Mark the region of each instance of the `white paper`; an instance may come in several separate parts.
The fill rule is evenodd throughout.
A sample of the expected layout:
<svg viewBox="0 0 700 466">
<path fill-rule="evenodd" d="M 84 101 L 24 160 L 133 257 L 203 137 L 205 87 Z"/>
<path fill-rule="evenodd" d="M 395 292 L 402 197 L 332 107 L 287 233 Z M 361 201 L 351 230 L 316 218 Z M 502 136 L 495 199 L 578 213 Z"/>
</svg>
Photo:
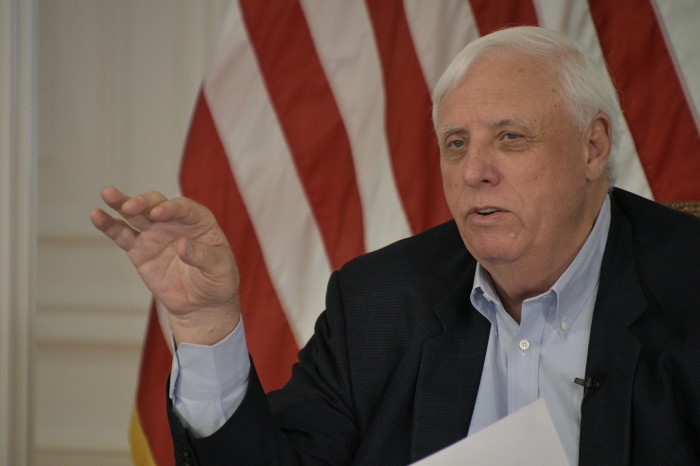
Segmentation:
<svg viewBox="0 0 700 466">
<path fill-rule="evenodd" d="M 516 466 L 530 465 L 545 466 L 568 466 L 569 462 L 564 451 L 545 403 L 543 399 L 540 399 L 472 435 L 441 450 L 413 464 L 417 466 L 444 466 L 463 465 Z"/>
</svg>

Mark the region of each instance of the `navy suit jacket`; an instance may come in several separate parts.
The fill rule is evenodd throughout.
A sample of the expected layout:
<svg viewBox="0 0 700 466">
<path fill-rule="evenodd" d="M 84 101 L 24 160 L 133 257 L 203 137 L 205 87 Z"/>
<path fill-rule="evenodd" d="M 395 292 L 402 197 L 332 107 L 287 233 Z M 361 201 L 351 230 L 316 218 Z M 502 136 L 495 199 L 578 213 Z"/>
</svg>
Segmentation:
<svg viewBox="0 0 700 466">
<path fill-rule="evenodd" d="M 469 299 L 476 262 L 465 248 L 454 222 L 449 222 L 375 252 L 358 257 L 333 274 L 328 285 L 326 309 L 316 323 L 315 334 L 302 351 L 285 388 L 264 396 L 253 367 L 245 400 L 233 416 L 217 433 L 202 439 L 193 438 L 168 408 L 178 464 L 356 464 L 377 465 L 408 464 L 466 436 L 474 407 L 491 325 L 472 307 Z M 700 464 L 700 221 L 616 188 L 612 193 L 612 220 L 602 264 L 587 358 L 587 373 L 600 384 L 588 391 L 581 406 L 580 465 L 667 464 Z"/>
</svg>

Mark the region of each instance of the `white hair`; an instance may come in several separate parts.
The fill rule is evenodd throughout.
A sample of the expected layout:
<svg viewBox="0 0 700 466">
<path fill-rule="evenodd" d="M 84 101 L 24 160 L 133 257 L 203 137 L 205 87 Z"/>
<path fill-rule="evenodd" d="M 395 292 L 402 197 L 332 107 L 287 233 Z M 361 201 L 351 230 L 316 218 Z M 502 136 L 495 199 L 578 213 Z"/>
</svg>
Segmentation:
<svg viewBox="0 0 700 466">
<path fill-rule="evenodd" d="M 604 113 L 611 119 L 612 147 L 606 173 L 611 185 L 613 181 L 613 159 L 618 149 L 621 111 L 617 93 L 610 76 L 604 64 L 596 64 L 586 55 L 565 35 L 545 28 L 530 26 L 520 26 L 499 30 L 484 36 L 470 43 L 457 54 L 438 81 L 432 93 L 433 113 L 433 120 L 436 125 L 440 101 L 445 94 L 456 87 L 469 70 L 470 66 L 476 58 L 488 51 L 505 48 L 520 51 L 537 59 L 546 59 L 558 77 L 561 86 L 560 97 L 570 115 L 583 131 L 598 112 Z"/>
</svg>

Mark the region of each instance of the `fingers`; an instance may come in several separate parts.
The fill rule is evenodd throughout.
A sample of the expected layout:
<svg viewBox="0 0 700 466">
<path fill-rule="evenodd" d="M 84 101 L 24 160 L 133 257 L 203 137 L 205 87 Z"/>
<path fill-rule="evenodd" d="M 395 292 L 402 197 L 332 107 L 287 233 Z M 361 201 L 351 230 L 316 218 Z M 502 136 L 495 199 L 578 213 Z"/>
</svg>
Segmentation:
<svg viewBox="0 0 700 466">
<path fill-rule="evenodd" d="M 91 213 L 91 220 L 94 226 L 115 242 L 121 248 L 128 251 L 133 245 L 138 232 L 122 220 L 115 219 L 100 209 L 94 209 Z"/>
<path fill-rule="evenodd" d="M 151 211 L 155 208 L 168 200 L 163 194 L 153 191 L 135 196 L 130 197 L 118 190 L 117 188 L 111 186 L 106 188 L 102 191 L 101 196 L 105 203 L 115 210 L 127 221 L 137 229 L 141 230 L 148 227 L 151 223 Z"/>
<path fill-rule="evenodd" d="M 205 207 L 190 199 L 181 197 L 165 201 L 153 208 L 149 213 L 149 218 L 155 221 L 173 221 L 185 225 L 200 225 L 210 227 L 215 223 L 214 215 Z"/>
<path fill-rule="evenodd" d="M 213 215 L 207 208 L 190 199 L 180 197 L 169 200 L 161 193 L 153 191 L 130 197 L 111 186 L 104 189 L 101 194 L 104 201 L 112 208 L 118 212 L 130 223 L 139 230 L 143 229 L 148 226 L 154 221 L 162 222 L 175 221 L 184 225 L 195 225 L 200 224 L 210 227 L 216 222 Z"/>
<path fill-rule="evenodd" d="M 94 225 L 123 249 L 129 251 L 135 243 L 143 245 L 148 244 L 163 245 L 180 237 L 203 239 L 214 247 L 223 245 L 225 250 L 229 250 L 225 236 L 218 226 L 213 214 L 205 207 L 189 199 L 183 198 L 167 199 L 163 194 L 153 191 L 130 197 L 112 186 L 103 189 L 101 196 L 105 203 L 120 214 L 123 219 L 114 218 L 100 209 L 94 210 L 90 216 Z M 206 265 L 210 263 L 204 256 L 197 256 L 190 260 Z M 184 259 L 187 255 L 184 248 L 179 255 Z M 146 241 L 136 239 L 144 232 Z"/>
<path fill-rule="evenodd" d="M 128 196 L 127 196 L 116 188 L 112 186 L 108 186 L 103 189 L 100 194 L 101 198 L 105 201 L 105 203 L 116 210 L 120 208 L 124 201 L 128 200 Z"/>
</svg>

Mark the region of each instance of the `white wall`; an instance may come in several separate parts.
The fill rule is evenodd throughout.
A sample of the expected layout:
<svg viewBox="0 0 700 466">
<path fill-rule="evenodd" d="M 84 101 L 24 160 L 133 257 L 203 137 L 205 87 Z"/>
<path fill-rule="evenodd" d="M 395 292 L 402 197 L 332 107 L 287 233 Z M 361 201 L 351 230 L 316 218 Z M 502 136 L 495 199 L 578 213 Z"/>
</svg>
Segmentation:
<svg viewBox="0 0 700 466">
<path fill-rule="evenodd" d="M 0 464 L 23 466 L 28 464 L 31 447 L 31 429 L 30 422 L 32 405 L 30 393 L 32 373 L 32 320 L 34 305 L 33 290 L 36 229 L 34 219 L 36 207 L 35 187 L 36 173 L 35 131 L 33 104 L 34 72 L 33 3 L 16 0 L 0 0 Z"/>
<path fill-rule="evenodd" d="M 229 1 L 225 0 L 34 0 L 36 55 L 36 137 L 38 204 L 34 331 L 33 396 L 31 424 L 34 444 L 33 465 L 130 464 L 127 433 L 149 300 L 149 296 L 120 250 L 92 228 L 88 212 L 100 204 L 98 194 L 103 185 L 114 184 L 131 193 L 154 189 L 175 195 L 179 160 L 193 104 L 216 39 L 218 27 Z"/>
</svg>

